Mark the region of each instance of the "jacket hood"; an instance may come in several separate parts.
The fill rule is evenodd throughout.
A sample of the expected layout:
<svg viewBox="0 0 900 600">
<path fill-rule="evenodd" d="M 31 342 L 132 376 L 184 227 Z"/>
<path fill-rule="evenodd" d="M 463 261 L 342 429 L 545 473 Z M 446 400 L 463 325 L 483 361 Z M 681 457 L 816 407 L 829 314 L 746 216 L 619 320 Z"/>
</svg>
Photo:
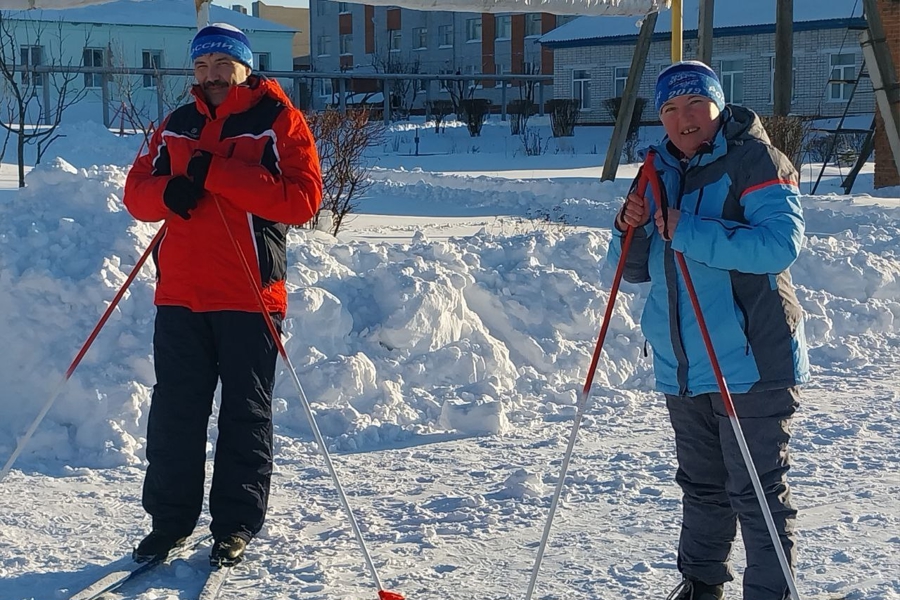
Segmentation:
<svg viewBox="0 0 900 600">
<path fill-rule="evenodd" d="M 770 139 L 766 132 L 758 115 L 753 111 L 745 107 L 733 105 L 729 105 L 724 114 L 724 123 L 722 129 L 723 137 L 728 141 L 742 140 L 743 141 L 757 139 L 767 144 L 771 144 Z"/>
</svg>

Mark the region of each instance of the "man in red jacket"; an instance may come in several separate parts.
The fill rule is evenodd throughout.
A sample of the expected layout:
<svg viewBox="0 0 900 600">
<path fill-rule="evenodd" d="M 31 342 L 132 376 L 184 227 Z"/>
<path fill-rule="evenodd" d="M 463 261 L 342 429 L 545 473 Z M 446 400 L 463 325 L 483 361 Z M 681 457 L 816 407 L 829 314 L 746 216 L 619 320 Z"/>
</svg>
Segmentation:
<svg viewBox="0 0 900 600">
<path fill-rule="evenodd" d="M 137 159 L 126 180 L 124 203 L 131 214 L 140 221 L 165 221 L 166 233 L 153 252 L 157 275 L 154 353 L 156 377 L 148 423 L 147 465 L 142 504 L 152 518 L 152 530 L 133 553 L 136 561 L 161 560 L 195 528 L 203 501 L 207 428 L 217 381 L 223 382 L 210 504 L 214 542 L 209 560 L 214 567 L 239 563 L 247 544 L 262 527 L 266 513 L 273 461 L 271 404 L 277 352 L 251 284 L 260 287 L 266 308 L 279 328 L 286 311 L 286 234 L 289 225 L 300 225 L 312 218 L 320 206 L 322 193 L 321 171 L 314 141 L 301 112 L 295 109 L 277 82 L 251 74 L 253 57 L 247 36 L 228 24 L 215 24 L 199 30 L 190 47 L 197 84 L 193 88 L 194 101 L 173 111 L 153 136 L 148 151 Z M 229 228 L 251 267 L 255 281 L 249 281 L 228 232 Z"/>
</svg>

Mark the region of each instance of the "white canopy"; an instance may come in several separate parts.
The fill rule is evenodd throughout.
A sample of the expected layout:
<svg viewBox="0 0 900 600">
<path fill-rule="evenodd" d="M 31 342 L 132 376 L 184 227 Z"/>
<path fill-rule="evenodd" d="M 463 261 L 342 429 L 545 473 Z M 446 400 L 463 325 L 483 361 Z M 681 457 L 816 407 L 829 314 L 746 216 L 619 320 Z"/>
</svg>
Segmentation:
<svg viewBox="0 0 900 600">
<path fill-rule="evenodd" d="M 431 11 L 446 11 L 484 13 L 519 13 L 542 12 L 565 15 L 637 16 L 668 9 L 672 0 L 350 0 L 357 3 L 384 6 L 393 6 L 416 10 Z"/>
<path fill-rule="evenodd" d="M 44 9 L 48 10 L 77 8 L 90 5 L 101 4 L 112 1 L 110 0 L 0 0 L 0 9 L 15 10 Z M 209 8 L 211 0 L 183 0 L 186 2 L 193 2 L 197 15 L 197 27 L 200 28 L 209 22 Z M 149 4 L 153 0 L 142 0 L 147 2 L 149 10 L 153 8 Z"/>
<path fill-rule="evenodd" d="M 668 9 L 672 0 L 355 0 L 359 3 L 384 6 L 394 6 L 417 10 L 436 11 L 451 11 L 485 13 L 513 12 L 517 13 L 544 12 L 565 15 L 602 15 L 635 16 Z M 39 8 L 44 9 L 61 9 L 102 3 L 109 0 L 1 0 L 0 8 L 18 10 Z M 199 10 L 200 0 L 184 0 L 197 4 Z"/>
</svg>

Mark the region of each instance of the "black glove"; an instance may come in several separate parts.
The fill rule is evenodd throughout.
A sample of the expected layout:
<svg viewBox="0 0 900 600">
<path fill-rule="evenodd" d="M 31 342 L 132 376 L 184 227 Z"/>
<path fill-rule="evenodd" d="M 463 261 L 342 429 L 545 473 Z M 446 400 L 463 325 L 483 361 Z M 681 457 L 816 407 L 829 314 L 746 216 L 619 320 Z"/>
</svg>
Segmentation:
<svg viewBox="0 0 900 600">
<path fill-rule="evenodd" d="M 194 184 L 191 180 L 184 176 L 176 176 L 169 180 L 163 194 L 163 202 L 171 211 L 187 221 L 191 218 L 189 211 L 197 207 L 198 203 L 204 192 L 202 188 Z"/>
<path fill-rule="evenodd" d="M 187 166 L 187 174 L 198 188 L 205 188 L 205 184 L 211 161 L 213 155 L 209 152 L 201 150 L 196 150 L 193 154 Z"/>
</svg>

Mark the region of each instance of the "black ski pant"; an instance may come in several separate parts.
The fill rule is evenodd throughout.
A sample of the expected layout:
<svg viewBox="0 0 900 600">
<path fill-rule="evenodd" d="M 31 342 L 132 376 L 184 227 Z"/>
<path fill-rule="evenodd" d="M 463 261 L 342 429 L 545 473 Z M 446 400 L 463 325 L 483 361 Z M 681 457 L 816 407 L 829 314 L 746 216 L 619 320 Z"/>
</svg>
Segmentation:
<svg viewBox="0 0 900 600">
<path fill-rule="evenodd" d="M 683 518 L 678 555 L 678 568 L 684 575 L 712 585 L 733 580 L 729 560 L 739 520 L 746 553 L 747 565 L 743 580 L 743 600 L 782 600 L 789 597 L 789 590 L 735 435 L 720 394 L 705 394 L 692 397 L 665 396 L 675 436 L 678 467 L 676 479 L 683 492 Z M 733 395 L 732 399 L 783 548 L 792 570 L 796 561 L 794 528 L 797 512 L 792 506 L 787 477 L 790 462 L 788 452 L 792 418 L 798 405 L 799 394 L 796 388 Z"/>
<path fill-rule="evenodd" d="M 236 311 L 194 312 L 184 307 L 159 306 L 157 312 L 153 342 L 156 378 L 149 416 L 146 453 L 148 464 L 143 490 L 143 506 L 153 519 L 153 529 L 185 535 L 193 530 L 201 512 L 204 492 L 207 432 L 217 382 L 221 379 L 222 389 L 213 477 L 209 503 L 212 519 L 211 530 L 217 540 L 235 533 L 248 541 L 261 529 L 266 514 L 273 462 L 272 401 L 277 349 L 261 314 Z M 280 329 L 281 315 L 273 315 L 276 326 Z"/>
</svg>

